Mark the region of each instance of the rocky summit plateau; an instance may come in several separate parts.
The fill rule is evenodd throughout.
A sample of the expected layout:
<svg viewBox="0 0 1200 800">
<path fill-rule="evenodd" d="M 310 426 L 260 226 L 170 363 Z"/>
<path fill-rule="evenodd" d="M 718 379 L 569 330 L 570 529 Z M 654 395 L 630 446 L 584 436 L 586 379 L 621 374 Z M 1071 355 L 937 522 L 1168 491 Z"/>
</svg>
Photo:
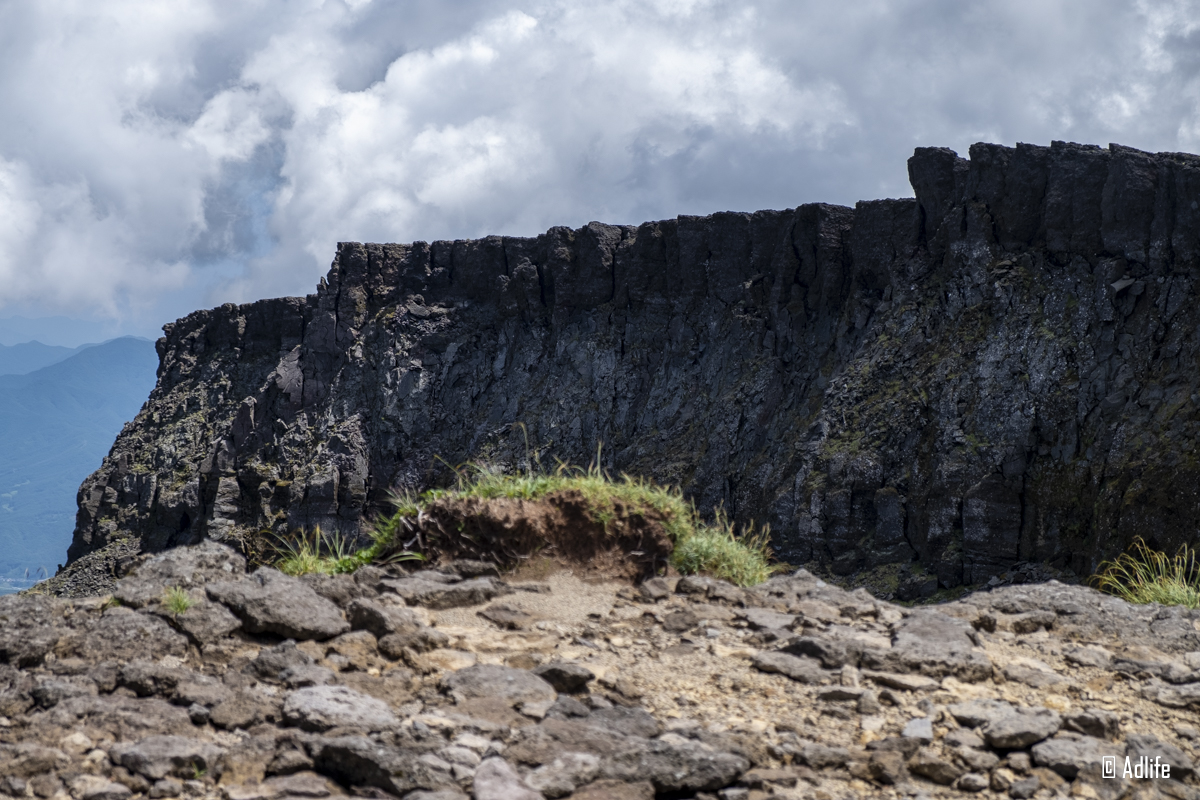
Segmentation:
<svg viewBox="0 0 1200 800">
<path fill-rule="evenodd" d="M 97 800 L 208 798 L 235 800 L 356 797 L 414 800 L 583 800 L 992 797 L 1197 798 L 1200 749 L 1200 611 L 1129 604 L 1086 587 L 1051 582 L 998 588 L 934 607 L 904 607 L 831 585 L 803 569 L 746 589 L 704 576 L 650 578 L 638 587 L 540 563 L 503 577 L 487 562 L 456 561 L 412 572 L 368 565 L 351 575 L 290 577 L 265 566 L 247 574 L 243 557 L 222 543 L 206 542 L 136 559 L 110 599 L 15 595 L 0 598 L 0 796 Z M 1105 777 L 1106 756 L 1118 771 Z"/>
</svg>

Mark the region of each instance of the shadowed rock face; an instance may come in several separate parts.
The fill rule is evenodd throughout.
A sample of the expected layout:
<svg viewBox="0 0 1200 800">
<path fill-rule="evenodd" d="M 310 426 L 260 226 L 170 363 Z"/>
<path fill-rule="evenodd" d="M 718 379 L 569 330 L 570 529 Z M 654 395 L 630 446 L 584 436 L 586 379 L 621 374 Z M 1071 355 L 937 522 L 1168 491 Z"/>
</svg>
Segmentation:
<svg viewBox="0 0 1200 800">
<path fill-rule="evenodd" d="M 182 543 L 315 527 L 356 536 L 394 487 L 419 488 L 447 479 L 449 465 L 483 457 L 516 467 L 534 447 L 550 465 L 555 457 L 586 465 L 602 442 L 604 467 L 681 485 L 703 510 L 722 504 L 736 520 L 769 522 L 783 559 L 828 561 L 839 573 L 916 560 L 944 586 L 983 581 L 1017 561 L 1038 560 L 1086 573 L 1138 535 L 1169 549 L 1188 539 L 1198 512 L 1198 313 L 1194 289 L 1200 268 L 1200 157 L 1055 143 L 1049 147 L 974 145 L 968 161 L 945 149 L 921 148 L 908 162 L 916 198 L 693 217 L 626 227 L 555 228 L 538 237 L 384 245 L 343 243 L 316 294 L 199 311 L 165 328 L 157 388 L 100 468 L 81 486 L 72 561 L 127 535 L 151 552 Z"/>
</svg>

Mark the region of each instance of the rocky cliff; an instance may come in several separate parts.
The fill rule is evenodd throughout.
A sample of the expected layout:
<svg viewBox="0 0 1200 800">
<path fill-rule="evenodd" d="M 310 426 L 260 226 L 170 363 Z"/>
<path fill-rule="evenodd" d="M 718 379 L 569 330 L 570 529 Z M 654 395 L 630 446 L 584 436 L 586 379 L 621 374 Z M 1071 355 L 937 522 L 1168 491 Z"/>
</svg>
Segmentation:
<svg viewBox="0 0 1200 800">
<path fill-rule="evenodd" d="M 420 488 L 448 478 L 447 465 L 478 458 L 518 467 L 531 451 L 585 465 L 603 442 L 603 466 L 681 485 L 702 510 L 721 505 L 738 521 L 769 522 L 782 559 L 822 562 L 841 574 L 914 561 L 943 587 L 982 582 L 1018 561 L 1043 561 L 1084 574 L 1139 535 L 1165 549 L 1194 538 L 1200 471 L 1196 450 L 1200 314 L 1194 298 L 1200 266 L 1200 157 L 1054 142 L 1050 147 L 974 144 L 968 161 L 945 149 L 919 148 L 908 164 L 916 198 L 693 217 L 621 227 L 596 223 L 537 236 L 402 245 L 342 243 L 316 294 L 199 311 L 164 328 L 157 387 L 99 469 L 81 486 L 72 561 L 120 540 L 149 551 L 200 541 L 320 528 L 357 536 L 394 488 Z"/>
</svg>

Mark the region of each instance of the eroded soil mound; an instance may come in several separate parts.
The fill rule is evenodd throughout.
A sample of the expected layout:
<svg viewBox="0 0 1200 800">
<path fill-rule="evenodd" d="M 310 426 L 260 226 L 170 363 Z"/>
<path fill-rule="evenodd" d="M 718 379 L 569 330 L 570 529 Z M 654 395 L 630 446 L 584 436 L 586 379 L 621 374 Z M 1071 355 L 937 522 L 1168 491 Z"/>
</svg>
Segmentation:
<svg viewBox="0 0 1200 800">
<path fill-rule="evenodd" d="M 510 567 L 535 556 L 551 558 L 567 565 L 583 565 L 602 575 L 635 579 L 653 576 L 660 567 L 665 567 L 674 546 L 666 528 L 667 517 L 656 509 L 628 504 L 613 498 L 608 508 L 599 509 L 580 491 L 563 489 L 533 500 L 506 498 L 445 498 L 431 503 L 414 522 L 428 550 L 442 560 L 465 559 L 498 560 Z"/>
</svg>

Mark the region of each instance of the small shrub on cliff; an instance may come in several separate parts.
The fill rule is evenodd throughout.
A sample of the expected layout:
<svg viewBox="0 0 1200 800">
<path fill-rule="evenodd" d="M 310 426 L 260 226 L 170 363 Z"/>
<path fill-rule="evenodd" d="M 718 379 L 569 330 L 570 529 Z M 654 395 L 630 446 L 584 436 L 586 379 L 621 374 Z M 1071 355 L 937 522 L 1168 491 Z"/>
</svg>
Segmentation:
<svg viewBox="0 0 1200 800">
<path fill-rule="evenodd" d="M 1113 561 L 1101 563 L 1099 571 L 1090 581 L 1100 589 L 1132 603 L 1141 604 L 1155 602 L 1165 605 L 1181 605 L 1190 608 L 1200 607 L 1200 564 L 1195 551 L 1183 544 L 1174 557 L 1151 549 L 1140 537 L 1133 542 L 1132 551 L 1123 554 Z"/>
</svg>

